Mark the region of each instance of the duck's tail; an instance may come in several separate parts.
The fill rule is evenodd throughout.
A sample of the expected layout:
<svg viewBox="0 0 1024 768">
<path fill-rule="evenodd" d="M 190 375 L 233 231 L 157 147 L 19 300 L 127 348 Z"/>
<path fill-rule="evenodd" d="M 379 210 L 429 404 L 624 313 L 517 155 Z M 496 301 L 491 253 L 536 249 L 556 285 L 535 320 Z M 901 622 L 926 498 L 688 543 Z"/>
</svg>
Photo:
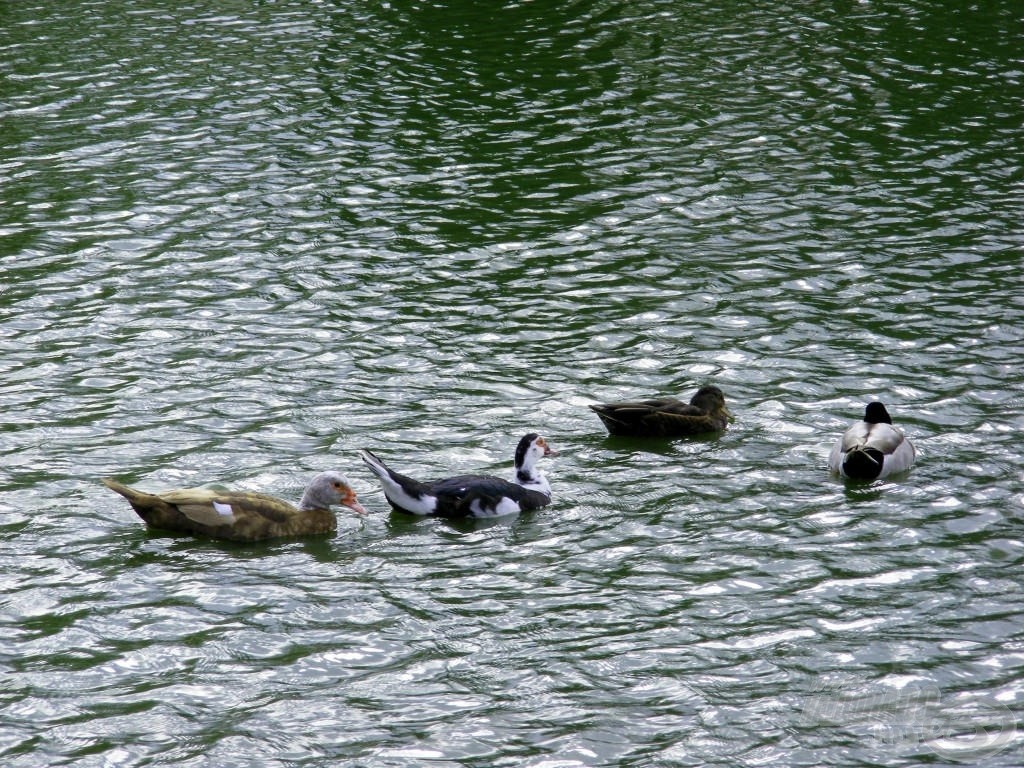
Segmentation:
<svg viewBox="0 0 1024 768">
<path fill-rule="evenodd" d="M 364 448 L 360 452 L 361 460 L 383 481 L 388 482 L 392 482 L 391 472 L 384 462 L 369 450 Z"/>
<path fill-rule="evenodd" d="M 868 480 L 878 478 L 883 468 L 884 454 L 876 448 L 865 446 L 858 446 L 848 452 L 843 461 L 843 471 L 846 476 L 853 479 L 861 479 Z"/>
<path fill-rule="evenodd" d="M 107 487 L 119 494 L 133 504 L 142 502 L 151 497 L 151 495 L 120 483 L 110 478 L 103 478 L 102 481 Z"/>
<path fill-rule="evenodd" d="M 102 482 L 109 488 L 125 498 L 141 518 L 148 523 L 150 514 L 155 509 L 167 506 L 160 498 L 152 494 L 140 491 L 120 483 L 110 478 L 103 478 Z"/>
<path fill-rule="evenodd" d="M 426 485 L 419 481 L 392 471 L 368 449 L 362 449 L 361 454 L 362 460 L 380 479 L 385 496 L 393 508 L 413 514 L 435 514 L 437 501 Z"/>
</svg>

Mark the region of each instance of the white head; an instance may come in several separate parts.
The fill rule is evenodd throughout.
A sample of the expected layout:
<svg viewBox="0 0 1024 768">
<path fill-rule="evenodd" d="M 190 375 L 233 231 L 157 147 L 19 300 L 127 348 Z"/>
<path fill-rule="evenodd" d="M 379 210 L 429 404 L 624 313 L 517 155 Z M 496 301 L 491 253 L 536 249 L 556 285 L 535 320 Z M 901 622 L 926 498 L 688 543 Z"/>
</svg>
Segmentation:
<svg viewBox="0 0 1024 768">
<path fill-rule="evenodd" d="M 358 502 L 356 493 L 347 479 L 342 473 L 333 471 L 326 471 L 315 476 L 305 490 L 299 506 L 300 510 L 328 509 L 332 506 L 346 506 L 361 515 L 367 514 L 367 510 Z"/>
<path fill-rule="evenodd" d="M 514 481 L 518 484 L 550 495 L 550 487 L 544 475 L 536 466 L 538 460 L 546 456 L 558 455 L 549 446 L 544 438 L 535 433 L 529 433 L 522 438 L 517 447 L 514 460 L 516 477 Z"/>
</svg>

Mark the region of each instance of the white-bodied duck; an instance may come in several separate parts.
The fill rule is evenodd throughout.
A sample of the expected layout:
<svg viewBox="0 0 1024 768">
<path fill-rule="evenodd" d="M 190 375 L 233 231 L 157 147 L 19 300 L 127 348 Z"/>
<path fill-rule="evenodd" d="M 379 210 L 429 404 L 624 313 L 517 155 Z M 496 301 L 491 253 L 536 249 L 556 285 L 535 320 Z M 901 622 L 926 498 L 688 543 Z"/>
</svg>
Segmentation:
<svg viewBox="0 0 1024 768">
<path fill-rule="evenodd" d="M 427 482 L 423 482 L 392 471 L 375 455 L 365 448 L 361 453 L 363 461 L 380 479 L 387 500 L 395 510 L 422 516 L 487 518 L 507 515 L 542 508 L 551 502 L 551 490 L 548 480 L 535 464 L 545 456 L 556 455 L 544 438 L 535 433 L 529 433 L 520 440 L 515 453 L 515 481 L 511 482 L 494 476 L 469 474 Z"/>
<path fill-rule="evenodd" d="M 866 406 L 864 419 L 853 424 L 838 440 L 831 451 L 828 462 L 829 469 L 845 478 L 861 480 L 879 479 L 909 470 L 914 463 L 916 456 L 915 448 L 900 430 L 893 426 L 891 417 L 882 402 L 871 402 Z"/>
</svg>

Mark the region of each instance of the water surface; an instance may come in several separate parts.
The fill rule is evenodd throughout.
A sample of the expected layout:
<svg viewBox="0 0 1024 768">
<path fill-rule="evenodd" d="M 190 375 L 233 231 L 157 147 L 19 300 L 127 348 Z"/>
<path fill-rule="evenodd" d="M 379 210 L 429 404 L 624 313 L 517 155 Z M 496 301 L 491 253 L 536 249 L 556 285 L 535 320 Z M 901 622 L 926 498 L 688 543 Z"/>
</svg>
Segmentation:
<svg viewBox="0 0 1024 768">
<path fill-rule="evenodd" d="M 133 2 L 18 4 L 0 9 L 0 577 L 3 625 L 0 754 L 6 766 L 603 766 L 1020 764 L 1021 618 L 1022 239 L 1021 12 L 1009 1 L 974 9 L 907 1 L 762 9 L 741 3 L 315 2 L 156 5 Z M 307 478 L 326 467 L 346 470 L 373 514 L 364 522 L 343 513 L 336 536 L 242 546 L 146 531 L 130 509 L 97 481 L 108 474 L 151 490 L 217 482 L 297 499 Z M 356 451 L 365 445 L 410 475 L 508 471 L 518 436 L 539 430 L 562 454 L 546 463 L 556 496 L 549 510 L 495 523 L 462 524 L 393 515 Z M 692 391 L 707 381 L 722 386 L 738 419 L 720 438 L 655 443 L 607 438 L 586 405 L 597 400 Z M 846 487 L 824 469 L 830 444 L 872 398 L 883 400 L 919 449 L 919 465 L 903 480 Z"/>
</svg>

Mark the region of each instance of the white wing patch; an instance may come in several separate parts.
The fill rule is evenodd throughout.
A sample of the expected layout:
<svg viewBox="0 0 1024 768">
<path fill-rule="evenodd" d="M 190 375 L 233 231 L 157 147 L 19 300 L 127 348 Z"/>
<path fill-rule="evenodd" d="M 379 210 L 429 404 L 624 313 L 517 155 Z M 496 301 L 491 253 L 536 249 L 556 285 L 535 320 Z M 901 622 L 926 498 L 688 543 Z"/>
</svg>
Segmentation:
<svg viewBox="0 0 1024 768">
<path fill-rule="evenodd" d="M 233 508 L 228 504 L 219 502 L 214 500 L 212 503 L 214 508 L 219 515 L 226 517 L 233 517 Z"/>
<path fill-rule="evenodd" d="M 480 518 L 491 517 L 499 517 L 507 515 L 515 514 L 520 512 L 520 506 L 518 502 L 508 497 L 502 497 L 496 506 L 492 507 L 485 507 L 481 504 L 479 499 L 472 500 L 470 504 L 470 509 L 474 517 Z"/>
</svg>

